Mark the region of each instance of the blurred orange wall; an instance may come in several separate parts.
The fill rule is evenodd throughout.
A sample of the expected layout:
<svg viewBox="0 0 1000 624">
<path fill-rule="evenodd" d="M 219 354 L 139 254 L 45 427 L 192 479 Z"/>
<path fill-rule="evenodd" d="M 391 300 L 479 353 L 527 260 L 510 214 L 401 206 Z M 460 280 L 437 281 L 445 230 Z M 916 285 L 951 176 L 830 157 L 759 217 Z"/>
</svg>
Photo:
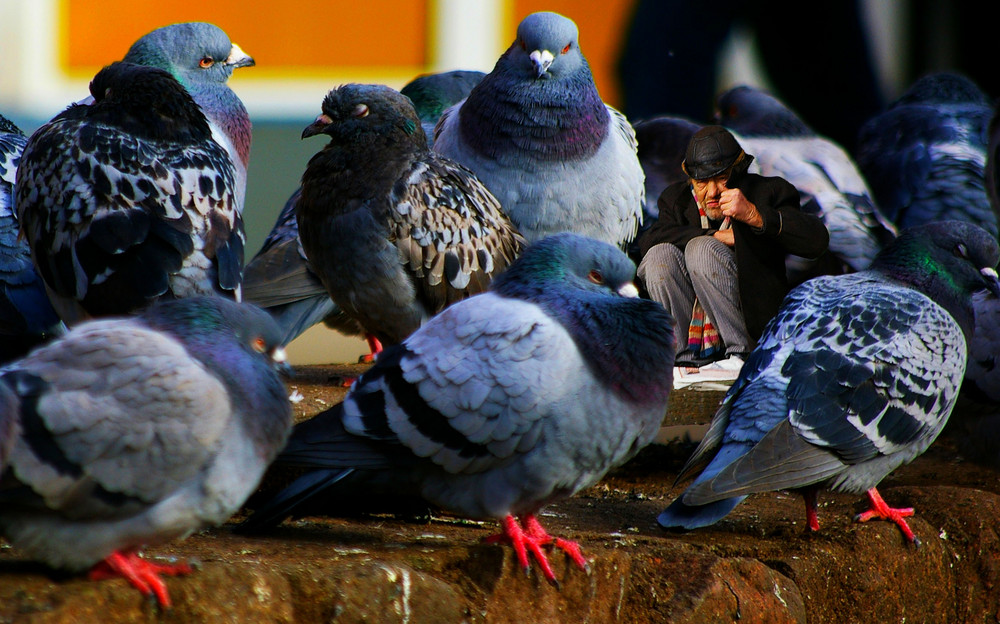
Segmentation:
<svg viewBox="0 0 1000 624">
<path fill-rule="evenodd" d="M 374 76 L 387 73 L 413 75 L 427 71 L 429 42 L 428 7 L 434 0 L 386 0 L 309 2 L 302 0 L 267 2 L 248 0 L 215 0 L 211 3 L 182 0 L 156 4 L 131 0 L 63 0 L 60 4 L 63 49 L 60 54 L 66 73 L 77 78 L 92 76 L 99 68 L 122 57 L 132 42 L 151 30 L 167 24 L 186 21 L 207 21 L 219 25 L 258 63 L 251 77 L 256 80 L 272 77 L 308 77 L 334 73 L 343 68 L 361 74 L 370 67 Z M 519 20 L 533 11 L 553 10 L 571 18 L 579 25 L 581 46 L 590 63 L 602 97 L 611 104 L 618 103 L 618 90 L 614 74 L 617 54 L 634 0 L 505 0 L 510 23 L 503 25 L 505 42 L 512 41 Z"/>
</svg>

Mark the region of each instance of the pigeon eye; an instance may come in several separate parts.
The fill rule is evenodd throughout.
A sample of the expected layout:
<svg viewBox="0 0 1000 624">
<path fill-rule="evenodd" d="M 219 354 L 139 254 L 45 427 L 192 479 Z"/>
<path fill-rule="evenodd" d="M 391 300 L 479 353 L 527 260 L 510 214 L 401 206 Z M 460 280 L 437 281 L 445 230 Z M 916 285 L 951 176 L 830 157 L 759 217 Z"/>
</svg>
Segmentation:
<svg viewBox="0 0 1000 624">
<path fill-rule="evenodd" d="M 968 250 L 965 244 L 960 242 L 956 246 L 954 250 L 954 254 L 959 257 L 964 258 L 968 258 Z"/>
<path fill-rule="evenodd" d="M 214 65 L 215 62 L 213 58 L 207 56 L 202 58 L 199 62 L 199 67 L 207 69 Z"/>
<path fill-rule="evenodd" d="M 565 47 L 562 49 L 561 54 L 565 54 L 570 50 L 571 46 L 571 44 L 567 43 Z"/>
<path fill-rule="evenodd" d="M 252 346 L 253 350 L 259 353 L 265 353 L 267 350 L 267 345 L 265 341 L 262 337 L 256 337 L 252 342 Z"/>
<path fill-rule="evenodd" d="M 357 118 L 362 118 L 366 117 L 369 113 L 369 107 L 365 104 L 361 103 L 361 104 L 356 105 L 352 112 L 352 115 Z"/>
<path fill-rule="evenodd" d="M 599 285 L 604 283 L 604 276 L 600 271 L 596 270 L 591 270 L 588 274 L 588 279 L 592 282 Z"/>
</svg>

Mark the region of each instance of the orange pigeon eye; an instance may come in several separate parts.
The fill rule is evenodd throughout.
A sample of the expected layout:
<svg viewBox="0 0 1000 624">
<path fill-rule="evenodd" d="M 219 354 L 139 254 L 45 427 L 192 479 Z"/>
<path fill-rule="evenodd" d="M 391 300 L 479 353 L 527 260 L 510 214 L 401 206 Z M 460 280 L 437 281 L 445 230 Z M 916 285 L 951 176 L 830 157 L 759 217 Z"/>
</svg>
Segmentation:
<svg viewBox="0 0 1000 624">
<path fill-rule="evenodd" d="M 570 50 L 571 46 L 569 43 L 562 49 L 561 54 L 565 54 Z"/>
<path fill-rule="evenodd" d="M 261 337 L 256 337 L 252 343 L 252 347 L 255 351 L 259 353 L 263 353 L 267 351 L 267 346 L 265 340 Z"/>
<path fill-rule="evenodd" d="M 357 118 L 362 118 L 366 117 L 369 113 L 369 107 L 362 103 L 356 105 L 352 112 L 352 115 Z"/>
<path fill-rule="evenodd" d="M 591 270 L 588 274 L 588 279 L 592 282 L 596 284 L 604 284 L 604 278 L 601 272 L 597 270 Z"/>
<path fill-rule="evenodd" d="M 213 58 L 207 56 L 202 58 L 199 62 L 199 66 L 202 68 L 210 68 L 215 62 Z"/>
</svg>

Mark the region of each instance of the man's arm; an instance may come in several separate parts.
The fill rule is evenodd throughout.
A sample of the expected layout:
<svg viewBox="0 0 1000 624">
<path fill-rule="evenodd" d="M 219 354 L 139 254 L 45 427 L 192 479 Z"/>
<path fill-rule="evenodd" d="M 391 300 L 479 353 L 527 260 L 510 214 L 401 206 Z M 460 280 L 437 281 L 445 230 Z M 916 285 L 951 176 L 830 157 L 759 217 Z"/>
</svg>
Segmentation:
<svg viewBox="0 0 1000 624">
<path fill-rule="evenodd" d="M 756 202 L 746 202 L 752 205 L 752 210 L 734 201 L 734 210 L 743 210 L 744 221 L 749 224 L 753 211 L 759 215 L 761 225 L 752 229 L 755 234 L 771 238 L 788 253 L 807 258 L 816 258 L 826 251 L 829 243 L 829 232 L 819 217 L 800 211 L 800 195 L 796 188 L 782 178 L 764 178 L 770 182 L 764 186 L 749 191 Z M 740 196 L 746 201 L 746 196 L 741 191 Z"/>
</svg>

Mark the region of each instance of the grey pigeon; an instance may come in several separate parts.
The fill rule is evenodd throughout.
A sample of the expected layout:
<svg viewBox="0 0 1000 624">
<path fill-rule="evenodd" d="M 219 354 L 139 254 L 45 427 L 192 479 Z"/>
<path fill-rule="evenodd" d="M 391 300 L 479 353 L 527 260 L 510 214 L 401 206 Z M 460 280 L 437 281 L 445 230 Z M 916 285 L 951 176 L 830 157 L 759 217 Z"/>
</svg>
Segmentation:
<svg viewBox="0 0 1000 624">
<path fill-rule="evenodd" d="M 419 75 L 402 87 L 399 91 L 411 100 L 427 136 L 429 145 L 432 145 L 433 131 L 438 121 L 445 110 L 465 99 L 469 93 L 485 76 L 485 72 L 470 70 L 455 70 Z"/>
<path fill-rule="evenodd" d="M 994 105 L 994 110 L 987 129 L 987 150 L 984 174 L 986 190 L 996 219 L 1000 224 L 1000 107 Z"/>
<path fill-rule="evenodd" d="M 861 128 L 857 142 L 857 164 L 869 183 L 879 207 L 900 229 L 933 221 L 962 220 L 979 225 L 996 237 L 998 233 L 997 217 L 990 205 L 985 186 L 985 170 L 988 138 L 987 129 L 994 109 L 991 100 L 976 84 L 963 75 L 949 72 L 930 74 L 919 79 L 885 111 L 869 120 Z"/>
<path fill-rule="evenodd" d="M 13 210 L 13 192 L 17 167 L 27 139 L 18 127 L 0 114 L 0 363 L 23 355 L 32 347 L 45 341 L 63 330 L 60 319 L 49 301 L 45 288 L 34 267 L 26 240 L 20 236 L 20 227 Z"/>
<path fill-rule="evenodd" d="M 98 73 L 91 84 L 94 104 L 72 106 L 32 134 L 23 153 L 16 182 L 16 208 L 23 232 L 31 248 L 33 260 L 50 293 L 50 299 L 64 321 L 71 324 L 90 317 L 131 313 L 159 299 L 219 292 L 239 299 L 245 235 L 234 192 L 234 167 L 226 151 L 212 139 L 207 120 L 189 94 L 170 74 L 157 68 L 117 62 Z"/>
<path fill-rule="evenodd" d="M 792 110 L 778 99 L 758 88 L 742 85 L 727 90 L 716 99 L 716 121 L 732 131 L 746 152 L 756 157 L 750 169 L 763 175 L 783 177 L 800 191 L 803 209 L 821 217 L 830 234 L 829 250 L 839 262 L 843 271 L 857 271 L 867 268 L 881 247 L 896 235 L 896 226 L 879 211 L 867 183 L 849 154 L 839 145 L 815 132 Z M 811 264 L 799 261 L 797 270 L 810 276 Z"/>
<path fill-rule="evenodd" d="M 572 231 L 625 248 L 635 237 L 642 218 L 643 172 L 637 157 L 634 131 L 625 116 L 601 101 L 588 64 L 579 47 L 577 26 L 570 19 L 553 12 L 529 14 L 519 25 L 516 39 L 465 101 L 445 111 L 435 131 L 434 149 L 471 169 L 493 193 L 520 232 L 530 242 L 560 231 Z"/>
<path fill-rule="evenodd" d="M 128 62 L 156 67 L 168 71 L 187 89 L 208 119 L 213 138 L 226 149 L 235 166 L 235 192 L 237 204 L 240 210 L 244 209 L 252 125 L 247 110 L 239 98 L 227 84 L 235 69 L 254 65 L 256 61 L 230 40 L 223 30 L 210 23 L 193 22 L 168 25 L 150 32 L 134 42 L 122 60 Z"/>
<path fill-rule="evenodd" d="M 244 300 L 257 305 L 269 312 L 281 328 L 283 344 L 289 343 L 315 324 L 321 322 L 347 336 L 364 335 L 364 330 L 354 318 L 348 316 L 334 303 L 320 279 L 310 267 L 298 235 L 298 228 L 295 216 L 295 206 L 302 189 L 297 189 L 286 203 L 261 248 L 245 268 L 243 286 Z"/>
<path fill-rule="evenodd" d="M 996 241 L 985 230 L 965 222 L 947 220 L 905 230 L 880 252 L 868 270 L 846 275 L 816 277 L 791 290 L 717 411 L 706 435 L 680 473 L 678 481 L 705 466 L 691 485 L 657 518 L 662 527 L 691 529 L 711 525 L 725 516 L 749 494 L 775 490 L 800 490 L 806 499 L 807 527 L 817 531 L 816 498 L 818 488 L 855 493 L 867 492 L 872 508 L 857 519 L 878 517 L 894 521 L 910 541 L 917 541 L 904 518 L 914 511 L 889 508 L 875 488 L 886 475 L 923 453 L 942 431 L 955 404 L 964 373 L 974 324 L 972 294 L 984 288 L 1000 294 L 995 267 L 1000 256 Z"/>
<path fill-rule="evenodd" d="M 609 469 L 624 462 L 652 440 L 664 417 L 672 379 L 674 344 L 671 316 L 657 303 L 636 297 L 635 265 L 614 246 L 568 232 L 538 241 L 493 282 L 489 291 L 449 307 L 399 345 L 387 348 L 373 366 L 352 386 L 343 402 L 297 426 L 278 462 L 312 469 L 251 516 L 242 529 L 259 529 L 280 521 L 307 500 L 339 482 L 367 488 L 376 482 L 396 493 L 417 493 L 433 504 L 462 516 L 501 519 L 505 538 L 513 543 L 522 567 L 529 568 L 528 551 L 535 556 L 549 581 L 555 579 L 540 546 L 551 543 L 567 551 L 581 567 L 587 565 L 576 543 L 550 537 L 536 520 L 543 506 L 568 497 L 598 481 Z"/>
<path fill-rule="evenodd" d="M 0 371 L 1 396 L 11 390 L 20 401 L 19 417 L 22 424 L 0 484 L 0 533 L 19 551 L 54 568 L 77 572 L 89 569 L 92 579 L 123 576 L 144 594 L 154 595 L 162 606 L 170 606 L 169 596 L 159 575 L 191 572 L 185 564 L 161 566 L 138 557 L 141 547 L 183 538 L 192 532 L 223 523 L 244 503 L 287 438 L 293 420 L 286 389 L 273 368 L 284 361 L 273 320 L 260 309 L 213 295 L 161 302 L 136 317 L 94 320 L 77 326 L 63 336 Z"/>
<path fill-rule="evenodd" d="M 491 279 L 517 257 L 523 241 L 491 194 L 470 171 L 428 149 L 425 136 L 409 98 L 384 85 L 349 84 L 330 91 L 322 102 L 322 114 L 303 131 L 303 136 L 328 135 L 329 143 L 310 160 L 302 178 L 301 194 L 295 205 L 299 236 L 309 264 L 339 308 L 383 344 L 397 344 L 435 314 L 456 301 L 485 290 Z"/>
</svg>

